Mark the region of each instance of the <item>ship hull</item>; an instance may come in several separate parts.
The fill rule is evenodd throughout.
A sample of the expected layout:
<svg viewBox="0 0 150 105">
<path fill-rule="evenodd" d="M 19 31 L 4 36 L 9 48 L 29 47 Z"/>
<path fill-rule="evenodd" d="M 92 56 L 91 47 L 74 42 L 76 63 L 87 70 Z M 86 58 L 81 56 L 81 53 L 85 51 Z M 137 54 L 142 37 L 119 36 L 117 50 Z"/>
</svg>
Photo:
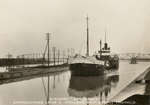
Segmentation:
<svg viewBox="0 0 150 105">
<path fill-rule="evenodd" d="M 119 67 L 119 57 L 117 56 L 113 57 L 107 56 L 109 57 L 103 57 L 99 58 L 97 55 L 96 58 L 98 60 L 106 62 L 104 64 L 104 68 L 108 70 L 111 69 L 118 69 Z"/>
<path fill-rule="evenodd" d="M 115 60 L 114 59 L 107 61 L 109 62 L 109 66 L 105 66 L 105 69 L 109 69 L 107 70 L 112 69 L 118 69 L 119 67 L 119 60 Z"/>
<path fill-rule="evenodd" d="M 71 73 L 72 75 L 77 76 L 94 76 L 103 75 L 104 73 L 104 66 L 103 65 L 93 64 L 80 63 L 76 63 L 74 64 L 70 64 L 69 69 L 70 67 Z"/>
</svg>

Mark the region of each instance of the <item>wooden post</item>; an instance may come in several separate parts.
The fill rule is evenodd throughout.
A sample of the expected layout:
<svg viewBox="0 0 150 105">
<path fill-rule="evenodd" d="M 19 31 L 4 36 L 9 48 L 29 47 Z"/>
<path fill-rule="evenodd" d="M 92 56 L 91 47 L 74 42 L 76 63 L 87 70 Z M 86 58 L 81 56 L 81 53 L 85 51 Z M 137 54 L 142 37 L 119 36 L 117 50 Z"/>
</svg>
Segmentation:
<svg viewBox="0 0 150 105">
<path fill-rule="evenodd" d="M 38 55 L 40 54 L 36 53 L 36 64 L 40 63 L 39 62 L 38 60 L 39 56 Z"/>
<path fill-rule="evenodd" d="M 70 48 L 70 58 L 72 55 L 72 48 Z"/>
<path fill-rule="evenodd" d="M 67 51 L 68 53 L 67 63 L 68 63 L 70 54 L 70 50 L 69 47 Z"/>
<path fill-rule="evenodd" d="M 24 60 L 24 55 L 22 55 L 23 66 L 23 68 L 25 63 Z"/>
<path fill-rule="evenodd" d="M 75 49 L 73 47 L 73 56 L 75 56 Z"/>
<path fill-rule="evenodd" d="M 58 64 L 59 66 L 60 58 L 60 50 L 58 48 Z"/>
<path fill-rule="evenodd" d="M 44 56 L 45 54 L 43 52 L 42 57 L 43 55 L 42 60 L 42 64 L 46 63 L 45 62 L 45 57 Z"/>
<path fill-rule="evenodd" d="M 63 65 L 65 62 L 65 50 L 63 50 Z"/>
<path fill-rule="evenodd" d="M 55 60 L 56 56 L 56 47 L 53 47 L 53 57 L 54 67 L 56 64 L 56 58 Z"/>
<path fill-rule="evenodd" d="M 74 56 L 74 50 L 75 49 L 71 48 L 71 56 Z"/>
<path fill-rule="evenodd" d="M 68 58 L 69 60 L 70 53 L 70 49 L 68 48 L 67 50 L 68 54 Z"/>
<path fill-rule="evenodd" d="M 32 65 L 34 61 L 34 52 L 32 55 Z"/>
</svg>

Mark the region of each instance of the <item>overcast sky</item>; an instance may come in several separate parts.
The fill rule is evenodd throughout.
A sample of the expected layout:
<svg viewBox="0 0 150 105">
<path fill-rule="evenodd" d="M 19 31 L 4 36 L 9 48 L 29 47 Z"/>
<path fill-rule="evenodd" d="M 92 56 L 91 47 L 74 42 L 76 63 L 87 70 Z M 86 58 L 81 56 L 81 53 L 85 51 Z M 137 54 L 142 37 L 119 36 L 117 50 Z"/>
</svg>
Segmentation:
<svg viewBox="0 0 150 105">
<path fill-rule="evenodd" d="M 150 4 L 150 0 L 0 0 L 0 56 L 2 57 L 9 53 L 14 55 L 21 54 L 26 53 L 24 54 L 30 53 L 43 52 L 45 44 L 45 33 L 49 32 L 52 33 L 51 40 L 51 46 L 55 46 L 61 49 L 71 48 L 75 48 L 76 52 L 80 51 L 84 52 L 85 47 L 86 35 L 86 22 L 85 18 L 88 13 L 90 20 L 89 19 L 90 40 L 90 53 L 97 51 L 99 47 L 99 41 L 101 38 L 104 42 L 104 31 L 107 27 L 107 39 L 111 47 L 113 52 L 119 53 L 130 52 L 149 52 L 150 50 Z"/>
</svg>

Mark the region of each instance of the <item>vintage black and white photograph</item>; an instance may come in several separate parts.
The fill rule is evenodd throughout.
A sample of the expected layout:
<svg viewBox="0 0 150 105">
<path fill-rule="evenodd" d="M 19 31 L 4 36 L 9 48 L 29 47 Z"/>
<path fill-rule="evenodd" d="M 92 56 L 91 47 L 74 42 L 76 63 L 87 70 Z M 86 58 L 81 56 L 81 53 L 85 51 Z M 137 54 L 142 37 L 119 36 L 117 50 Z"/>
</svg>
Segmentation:
<svg viewBox="0 0 150 105">
<path fill-rule="evenodd" d="M 0 105 L 150 105 L 150 0 L 0 0 Z"/>
</svg>

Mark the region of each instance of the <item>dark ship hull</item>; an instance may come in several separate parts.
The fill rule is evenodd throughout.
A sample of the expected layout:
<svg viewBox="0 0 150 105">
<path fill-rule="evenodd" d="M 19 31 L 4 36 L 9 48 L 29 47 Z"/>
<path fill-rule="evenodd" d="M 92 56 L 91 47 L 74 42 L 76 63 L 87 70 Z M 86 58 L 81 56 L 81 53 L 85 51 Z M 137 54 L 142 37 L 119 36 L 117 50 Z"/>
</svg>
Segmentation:
<svg viewBox="0 0 150 105">
<path fill-rule="evenodd" d="M 76 64 L 70 64 L 70 66 L 71 74 L 75 76 L 94 76 L 103 75 L 104 73 L 104 67 L 102 65 L 94 64 L 79 63 L 74 63 Z"/>
<path fill-rule="evenodd" d="M 96 57 L 97 59 L 105 62 L 104 64 L 104 68 L 108 70 L 111 69 L 118 69 L 119 67 L 119 57 L 117 56 L 112 57 L 110 56 L 106 57 L 102 57 L 101 55 L 100 59 L 97 55 Z"/>
<path fill-rule="evenodd" d="M 118 69 L 119 67 L 119 58 L 117 57 L 111 57 L 108 59 L 109 65 L 104 67 L 107 69 Z"/>
</svg>

